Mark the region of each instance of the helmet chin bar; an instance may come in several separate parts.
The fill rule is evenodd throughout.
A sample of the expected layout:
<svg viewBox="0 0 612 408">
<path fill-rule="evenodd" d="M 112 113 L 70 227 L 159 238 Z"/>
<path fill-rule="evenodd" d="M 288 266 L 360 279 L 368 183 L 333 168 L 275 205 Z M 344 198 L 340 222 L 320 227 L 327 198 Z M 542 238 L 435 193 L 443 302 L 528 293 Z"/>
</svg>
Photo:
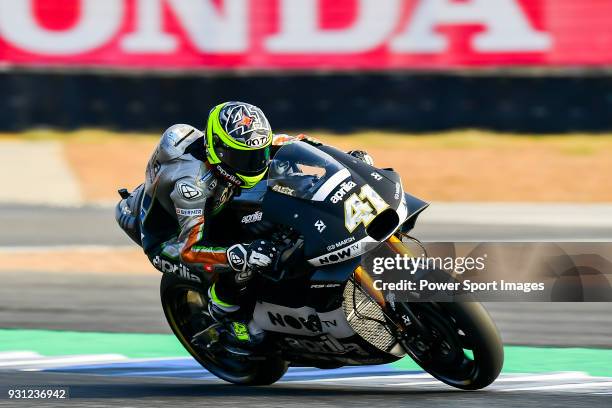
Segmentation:
<svg viewBox="0 0 612 408">
<path fill-rule="evenodd" d="M 239 174 L 234 171 L 228 166 L 221 162 L 219 163 L 211 164 L 212 168 L 214 172 L 217 176 L 238 187 L 245 188 L 245 189 L 252 188 L 256 184 L 263 179 L 268 169 L 267 168 L 259 174 L 252 176 L 248 176 Z"/>
</svg>

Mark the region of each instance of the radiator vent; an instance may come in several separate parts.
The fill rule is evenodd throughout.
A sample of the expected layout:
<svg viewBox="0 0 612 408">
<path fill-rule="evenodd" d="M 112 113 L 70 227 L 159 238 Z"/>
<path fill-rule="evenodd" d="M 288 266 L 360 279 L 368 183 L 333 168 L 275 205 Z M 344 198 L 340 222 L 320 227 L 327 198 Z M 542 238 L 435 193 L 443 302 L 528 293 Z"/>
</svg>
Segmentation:
<svg viewBox="0 0 612 408">
<path fill-rule="evenodd" d="M 386 321 L 380 307 L 377 303 L 373 301 L 359 288 L 354 286 L 353 281 L 348 281 L 344 291 L 344 296 L 343 309 L 349 324 L 357 334 L 375 347 L 382 351 L 389 352 L 395 344 L 395 340 L 383 325 L 372 319 L 380 321 Z"/>
</svg>

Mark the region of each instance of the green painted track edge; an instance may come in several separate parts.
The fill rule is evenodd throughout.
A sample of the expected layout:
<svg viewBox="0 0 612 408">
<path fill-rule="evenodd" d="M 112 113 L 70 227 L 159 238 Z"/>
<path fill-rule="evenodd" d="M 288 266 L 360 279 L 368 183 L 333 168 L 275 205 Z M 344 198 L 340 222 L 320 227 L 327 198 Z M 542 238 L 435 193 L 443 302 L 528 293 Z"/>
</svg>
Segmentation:
<svg viewBox="0 0 612 408">
<path fill-rule="evenodd" d="M 46 356 L 85 354 L 121 354 L 130 358 L 148 358 L 185 357 L 189 355 L 172 334 L 110 333 L 42 330 L 0 329 L 0 352 L 15 351 L 34 351 Z M 612 349 L 514 346 L 505 346 L 504 373 L 533 373 L 571 371 L 580 371 L 595 376 L 612 377 Z M 405 358 L 391 365 L 396 368 L 406 370 L 416 370 L 420 368 L 409 358 Z"/>
</svg>

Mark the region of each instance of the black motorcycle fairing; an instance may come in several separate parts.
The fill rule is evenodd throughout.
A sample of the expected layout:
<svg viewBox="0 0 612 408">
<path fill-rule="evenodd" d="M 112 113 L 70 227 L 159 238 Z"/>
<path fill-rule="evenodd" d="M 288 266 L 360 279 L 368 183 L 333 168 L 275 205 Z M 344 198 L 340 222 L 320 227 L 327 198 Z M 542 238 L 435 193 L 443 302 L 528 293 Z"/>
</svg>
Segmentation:
<svg viewBox="0 0 612 408">
<path fill-rule="evenodd" d="M 403 185 L 400 175 L 392 169 L 380 169 L 369 165 L 331 146 L 321 146 L 320 149 L 344 164 L 351 167 L 351 171 L 357 173 L 366 179 L 376 177 L 371 174 L 376 173 L 393 183 L 402 187 L 403 197 L 408 210 L 408 216 L 403 222 L 401 229 L 402 232 L 407 232 L 414 228 L 418 215 L 429 206 L 429 203 L 407 193 L 403 192 Z M 390 199 L 390 197 L 385 197 Z"/>
<path fill-rule="evenodd" d="M 323 285 L 329 287 L 336 285 L 345 284 L 347 280 L 351 277 L 357 267 L 359 266 L 361 260 L 360 256 L 341 263 L 331 265 L 317 268 L 311 277 L 311 287 L 318 285 Z"/>
<path fill-rule="evenodd" d="M 305 336 L 290 334 L 267 332 L 270 340 L 276 344 L 283 353 L 283 357 L 290 361 L 292 366 L 311 366 L 323 368 L 333 368 L 347 365 L 386 364 L 394 362 L 402 358 L 379 350 L 358 335 L 340 339 L 324 334 L 313 336 Z"/>
<path fill-rule="evenodd" d="M 331 212 L 326 208 L 326 204 L 308 201 L 292 197 L 269 190 L 264 199 L 262 208 L 268 219 L 277 224 L 290 227 L 299 232 L 304 238 L 304 252 L 307 259 L 326 252 L 325 247 L 346 238 L 342 231 L 344 227 L 344 221 L 338 213 Z M 320 233 L 315 225 L 320 220 L 326 228 Z M 357 240 L 365 237 L 365 232 L 352 239 Z"/>
<path fill-rule="evenodd" d="M 279 177 L 242 193 L 222 213 L 239 227 L 235 229 L 222 221 L 219 231 L 233 230 L 241 240 L 251 235 L 261 239 L 271 239 L 297 249 L 282 262 L 284 275 L 276 279 L 257 274 L 250 282 L 260 285 L 254 293 L 253 309 L 245 309 L 266 333 L 261 352 L 251 355 L 227 356 L 234 352 L 228 348 L 208 350 L 221 338 L 215 328 L 209 333 L 206 309 L 208 301 L 205 285 L 182 279 L 171 273 L 164 274 L 160 291 L 167 320 L 183 345 L 202 365 L 221 378 L 239 384 L 258 385 L 274 383 L 284 374 L 288 365 L 333 368 L 342 366 L 391 363 L 408 354 L 426 371 L 447 384 L 464 389 L 479 389 L 491 383 L 499 374 L 503 361 L 503 349 L 497 329 L 480 304 L 474 302 L 434 304 L 420 303 L 384 303 L 368 287 L 360 269 L 356 269 L 361 257 L 367 257 L 371 248 L 362 244 L 383 242 L 403 224 L 402 230 L 410 230 L 428 203 L 404 193 L 399 175 L 390 169 L 377 169 L 333 148 L 321 147 L 321 157 L 314 147 L 302 147 L 301 141 L 279 148 Z M 286 146 L 295 154 L 286 161 L 287 174 L 283 174 L 281 155 Z M 273 225 L 273 230 L 259 232 L 258 225 Z M 311 165 L 313 172 L 301 171 Z"/>
<path fill-rule="evenodd" d="M 407 193 L 404 193 L 404 199 L 408 209 L 408 216 L 402 225 L 399 231 L 406 233 L 413 229 L 418 217 L 430 204 L 418 198 Z"/>
<path fill-rule="evenodd" d="M 400 175 L 396 172 L 385 169 L 381 169 L 371 166 L 356 158 L 340 150 L 330 146 L 320 146 L 319 149 L 335 159 L 349 169 L 354 180 L 356 175 L 360 179 L 359 188 L 366 184 L 371 185 L 375 190 L 389 205 L 393 209 L 398 209 L 400 205 L 401 201 L 402 184 Z"/>
<path fill-rule="evenodd" d="M 296 142 L 281 148 L 273 159 L 271 165 L 275 170 L 270 172 L 268 183 L 268 191 L 264 197 L 262 206 L 266 219 L 278 225 L 288 226 L 303 235 L 305 243 L 304 250 L 305 257 L 315 266 L 333 264 L 358 256 L 360 245 L 365 242 L 375 242 L 383 240 L 399 227 L 407 214 L 406 208 L 403 203 L 401 181 L 396 173 L 374 168 L 336 149 L 326 146 L 316 148 L 301 142 Z M 372 212 L 384 222 L 378 224 L 381 228 L 371 228 L 378 222 L 371 222 L 369 231 L 365 224 L 356 220 L 352 223 L 347 223 L 353 207 L 347 207 L 347 199 L 353 199 L 352 203 L 369 206 L 364 201 L 373 195 L 382 201 L 382 209 Z M 300 173 L 299 165 L 320 170 L 320 176 L 315 172 Z"/>
<path fill-rule="evenodd" d="M 229 202 L 226 207 L 208 221 L 215 227 L 210 227 L 211 236 L 224 238 L 219 241 L 224 242 L 235 243 L 238 239 L 242 242 L 247 242 L 251 240 L 264 237 L 273 231 L 277 226 L 273 223 L 268 221 L 266 215 L 262 209 L 262 204 L 263 198 L 267 190 L 267 182 L 264 180 L 257 183 L 253 188 L 240 190 L 240 194 L 233 197 Z"/>
</svg>

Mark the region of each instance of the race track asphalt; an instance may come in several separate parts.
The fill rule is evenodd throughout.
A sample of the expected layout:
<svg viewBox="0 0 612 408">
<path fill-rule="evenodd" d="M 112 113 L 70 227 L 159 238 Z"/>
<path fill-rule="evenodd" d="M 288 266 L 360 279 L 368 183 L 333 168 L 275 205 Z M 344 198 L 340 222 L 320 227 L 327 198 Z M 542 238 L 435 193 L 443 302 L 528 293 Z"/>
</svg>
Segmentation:
<svg viewBox="0 0 612 408">
<path fill-rule="evenodd" d="M 510 407 L 531 406 L 554 407 L 612 407 L 611 387 L 600 393 L 562 392 L 556 390 L 503 392 L 499 388 L 477 392 L 462 392 L 442 387 L 385 385 L 376 387 L 361 382 L 356 384 L 333 383 L 283 383 L 268 387 L 247 388 L 228 385 L 216 381 L 173 378 L 109 377 L 51 372 L 0 371 L 0 387 L 39 384 L 69 386 L 71 391 L 70 406 L 217 406 L 287 407 L 368 406 L 401 406 L 424 407 L 447 405 L 455 407 Z M 3 272 L 0 288 L 0 328 L 40 328 L 85 331 L 168 333 L 159 304 L 157 278 L 145 275 L 89 274 L 85 267 L 82 273 L 53 274 L 37 271 Z M 612 347 L 612 308 L 607 303 L 488 303 L 487 307 L 499 327 L 505 342 L 511 344 Z M 0 207 L 0 247 L 92 245 L 117 246 L 133 245 L 114 225 L 112 210 L 106 207 L 72 208 L 34 207 L 6 205 Z M 427 220 L 415 229 L 415 235 L 425 240 L 612 240 L 612 229 L 591 225 L 582 227 L 578 226 L 508 225 L 500 226 L 469 223 L 438 223 Z M 0 406 L 64 406 L 63 402 L 53 401 L 16 404 L 0 395 Z"/>
<path fill-rule="evenodd" d="M 440 205 L 439 211 L 434 203 L 430 208 L 426 209 L 420 217 L 412 234 L 424 241 L 484 241 L 488 240 L 505 241 L 522 240 L 520 241 L 593 240 L 612 241 L 612 206 L 599 207 L 583 226 L 579 220 L 573 223 L 571 217 L 564 217 L 558 209 L 550 212 L 556 216 L 541 223 L 529 223 L 531 212 L 537 209 L 541 212 L 545 212 L 546 207 L 523 208 L 516 214 L 499 213 L 500 224 L 493 223 L 474 222 L 481 210 L 477 207 L 469 214 L 465 213 L 465 205 L 459 206 Z M 71 207 L 58 207 L 15 205 L 2 204 L 0 208 L 0 246 L 96 245 L 132 245 L 131 241 L 120 231 L 114 220 L 114 208 L 107 206 Z M 580 214 L 580 208 L 572 207 L 568 209 L 573 215 Z M 496 205 L 486 207 L 490 212 Z M 512 224 L 512 219 L 517 219 L 516 223 Z M 487 214 L 487 219 L 491 218 L 491 214 Z"/>
<path fill-rule="evenodd" d="M 89 274 L 84 266 L 82 273 L 51 274 L 39 271 L 28 271 L 17 273 L 3 273 L 3 283 L 0 287 L 0 327 L 38 328 L 120 332 L 167 333 L 168 329 L 160 310 L 158 295 L 158 279 L 154 276 L 141 275 Z M 612 347 L 612 309 L 608 303 L 487 303 L 487 307 L 498 325 L 506 342 L 516 344 L 569 346 L 574 345 Z M 135 246 L 115 225 L 112 209 L 108 207 L 65 208 L 4 205 L 0 209 L 0 247 L 27 246 L 27 247 L 85 245 Z M 586 227 L 498 225 L 440 223 L 425 216 L 413 234 L 428 241 L 445 240 L 485 240 L 489 239 L 510 240 L 518 239 L 527 240 L 547 239 L 554 240 L 612 240 L 612 228 L 590 224 Z"/>
<path fill-rule="evenodd" d="M 169 333 L 159 302 L 159 278 L 155 275 L 134 275 L 123 277 L 117 274 L 88 274 L 84 269 L 82 273 L 53 274 L 37 271 L 21 271 L 17 273 L 2 273 L 2 284 L 0 288 L 0 327 L 27 328 L 39 328 L 61 330 L 155 333 Z M 612 347 L 612 306 L 608 303 L 500 303 L 490 302 L 485 304 L 499 328 L 506 343 L 532 345 L 583 346 Z"/>
<path fill-rule="evenodd" d="M 70 406 L 104 407 L 108 406 L 135 407 L 177 406 L 184 407 L 313 407 L 413 407 L 418 408 L 448 406 L 459 408 L 511 408 L 531 406 L 537 407 L 558 408 L 574 407 L 579 408 L 609 408 L 612 396 L 605 392 L 593 394 L 551 391 L 547 392 L 526 391 L 508 392 L 495 389 L 472 392 L 465 392 L 442 386 L 412 386 L 387 384 L 383 386 L 368 385 L 371 381 L 353 384 L 337 383 L 278 383 L 272 386 L 260 387 L 243 387 L 226 384 L 214 380 L 202 381 L 155 378 L 120 378 L 53 373 L 21 372 L 0 372 L 0 384 L 10 384 L 14 387 L 36 384 L 55 385 L 69 388 L 71 399 L 67 401 L 36 401 L 31 406 L 41 407 Z M 18 402 L 0 398 L 0 406 L 12 407 L 21 406 Z M 29 401 L 22 401 L 26 407 Z"/>
</svg>

